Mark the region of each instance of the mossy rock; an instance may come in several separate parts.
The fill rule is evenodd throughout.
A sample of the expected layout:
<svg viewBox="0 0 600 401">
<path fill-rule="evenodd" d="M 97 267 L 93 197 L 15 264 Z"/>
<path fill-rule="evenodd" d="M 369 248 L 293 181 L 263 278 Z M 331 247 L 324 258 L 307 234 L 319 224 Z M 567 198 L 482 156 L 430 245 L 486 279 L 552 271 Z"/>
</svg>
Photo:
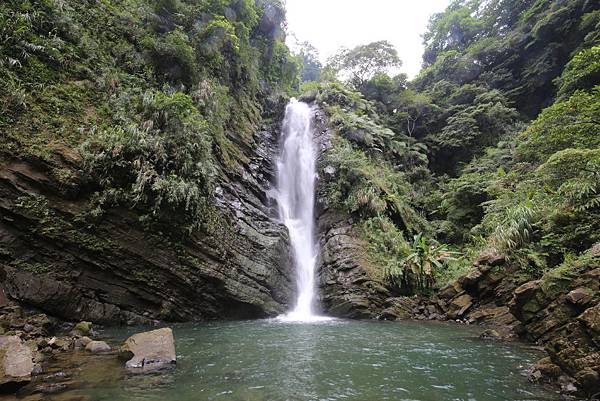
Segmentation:
<svg viewBox="0 0 600 401">
<path fill-rule="evenodd" d="M 75 335 L 85 336 L 89 335 L 91 332 L 92 327 L 92 323 L 87 321 L 81 321 L 76 325 L 72 331 L 72 333 L 77 334 Z"/>
</svg>

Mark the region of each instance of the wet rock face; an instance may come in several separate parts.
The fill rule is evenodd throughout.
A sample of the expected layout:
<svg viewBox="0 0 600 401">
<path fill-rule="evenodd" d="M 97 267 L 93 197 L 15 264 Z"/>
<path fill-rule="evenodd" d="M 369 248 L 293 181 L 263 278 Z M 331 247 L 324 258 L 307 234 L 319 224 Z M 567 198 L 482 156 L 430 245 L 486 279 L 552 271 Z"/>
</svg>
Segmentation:
<svg viewBox="0 0 600 401">
<path fill-rule="evenodd" d="M 338 219 L 338 215 L 331 211 L 323 213 L 320 217 L 318 226 L 322 232 L 320 242 L 321 246 L 319 280 L 318 284 L 322 307 L 328 315 L 339 317 L 354 318 L 377 318 L 382 311 L 384 302 L 388 295 L 387 290 L 378 283 L 369 278 L 361 262 L 361 256 L 364 252 L 364 244 L 353 235 L 351 225 L 342 219 Z"/>
<path fill-rule="evenodd" d="M 370 278 L 365 268 L 366 263 L 364 259 L 366 245 L 358 237 L 353 231 L 351 219 L 328 207 L 325 196 L 324 187 L 327 179 L 335 176 L 336 172 L 334 168 L 325 164 L 322 157 L 317 160 L 318 178 L 316 188 L 316 213 L 318 239 L 320 248 L 320 252 L 318 264 L 318 291 L 323 312 L 331 316 L 350 318 L 377 318 L 383 310 L 385 301 L 389 296 L 388 291 L 379 283 Z M 315 120 L 315 140 L 321 156 L 325 154 L 331 146 L 331 133 L 327 130 L 326 117 L 322 112 L 317 110 Z"/>
<path fill-rule="evenodd" d="M 412 297 L 398 297 L 386 299 L 385 308 L 379 316 L 380 319 L 385 320 L 403 320 L 416 318 L 416 315 L 419 311 L 419 304 L 418 300 Z"/>
<path fill-rule="evenodd" d="M 130 369 L 137 372 L 147 372 L 167 367 L 176 364 L 176 357 L 173 334 L 171 328 L 162 328 L 156 330 L 135 334 L 127 339 L 119 352 L 121 359 L 126 360 L 125 366 Z"/>
<path fill-rule="evenodd" d="M 60 167 L 79 169 L 77 159 L 67 158 L 52 165 L 40 160 L 23 160 L 4 154 L 0 155 L 0 289 L 0 303 L 4 294 L 10 298 L 41 309 L 50 314 L 70 320 L 86 320 L 101 324 L 112 323 L 144 324 L 156 320 L 181 321 L 221 318 L 255 318 L 275 315 L 286 310 L 293 296 L 293 278 L 290 269 L 287 231 L 278 221 L 271 201 L 267 195 L 273 176 L 273 163 L 278 145 L 279 121 L 277 116 L 273 124 L 256 133 L 251 143 L 238 145 L 245 159 L 239 171 L 233 172 L 223 168 L 219 175 L 215 201 L 227 224 L 208 234 L 199 233 L 173 244 L 160 234 L 143 230 L 135 210 L 111 209 L 91 227 L 81 221 L 81 214 L 87 210 L 92 191 L 83 185 L 66 188 L 54 178 L 53 171 Z"/>
<path fill-rule="evenodd" d="M 550 357 L 548 361 L 560 369 L 562 375 L 567 375 L 574 379 L 570 386 L 577 389 L 578 394 L 591 395 L 600 390 L 600 264 L 598 259 L 592 259 L 585 269 L 574 277 L 546 276 L 539 280 L 526 283 L 517 289 L 510 304 L 510 310 L 523 323 L 525 336 L 530 340 L 543 344 Z M 551 375 L 547 377 L 544 370 L 540 368 L 541 381 L 550 381 L 555 378 Z"/>
</svg>

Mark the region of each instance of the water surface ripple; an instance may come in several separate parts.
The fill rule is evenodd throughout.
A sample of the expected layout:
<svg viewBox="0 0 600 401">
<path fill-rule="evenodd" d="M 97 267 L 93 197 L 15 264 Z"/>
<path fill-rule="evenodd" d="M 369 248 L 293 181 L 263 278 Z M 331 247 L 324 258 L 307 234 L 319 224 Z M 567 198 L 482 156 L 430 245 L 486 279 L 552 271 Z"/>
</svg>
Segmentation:
<svg viewBox="0 0 600 401">
<path fill-rule="evenodd" d="M 154 400 L 158 401 L 219 400 L 271 401 L 280 400 L 354 400 L 369 401 L 384 400 L 456 401 L 556 400 L 556 394 L 527 382 L 524 373 L 528 365 L 541 357 L 539 352 L 521 344 L 479 341 L 477 328 L 437 323 L 405 322 L 371 322 L 336 320 L 303 324 L 271 320 L 180 325 L 174 328 L 179 363 L 175 369 L 148 376 L 110 375 L 114 379 L 97 382 L 91 380 L 79 392 L 98 400 Z M 132 333 L 132 328 L 106 333 L 121 339 Z M 82 367 L 80 379 L 85 381 L 86 369 Z"/>
</svg>

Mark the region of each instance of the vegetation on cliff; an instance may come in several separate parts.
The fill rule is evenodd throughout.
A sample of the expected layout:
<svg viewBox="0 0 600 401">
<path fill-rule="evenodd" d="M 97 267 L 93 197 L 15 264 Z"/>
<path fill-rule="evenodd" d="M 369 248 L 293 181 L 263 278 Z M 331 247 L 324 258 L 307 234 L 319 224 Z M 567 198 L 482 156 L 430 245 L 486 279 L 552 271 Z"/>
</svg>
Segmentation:
<svg viewBox="0 0 600 401">
<path fill-rule="evenodd" d="M 285 13 L 283 0 L 105 0 L 72 2 L 57 0 L 7 0 L 0 2 L 0 138 L 2 230 L 0 278 L 11 285 L 10 296 L 64 317 L 80 316 L 104 322 L 148 322 L 150 318 L 186 321 L 197 314 L 208 317 L 260 317 L 282 312 L 292 291 L 288 280 L 286 234 L 272 217 L 266 189 L 272 176 L 269 146 L 275 148 L 274 135 L 262 135 L 266 124 L 277 124 L 287 96 L 297 95 L 320 106 L 326 117 L 332 141 L 321 157 L 323 201 L 348 223 L 332 234 L 331 249 L 342 254 L 347 240 L 367 272 L 336 278 L 332 267 L 328 279 L 342 289 L 337 310 L 346 313 L 361 301 L 363 309 L 383 311 L 390 295 L 429 294 L 462 277 L 438 294 L 448 318 L 460 318 L 474 301 L 494 290 L 500 315 L 519 319 L 532 340 L 548 341 L 553 362 L 588 389 L 600 384 L 597 366 L 587 355 L 597 351 L 600 220 L 600 7 L 591 0 L 454 0 L 446 10 L 432 17 L 424 39 L 423 69 L 414 80 L 386 72 L 401 65 L 397 52 L 386 40 L 343 50 L 322 66 L 313 46 L 304 42 L 295 55 L 285 45 Z M 345 291 L 345 285 L 368 287 L 368 296 Z M 129 232 L 114 234 L 132 221 L 136 227 Z M 348 270 L 343 255 L 332 264 Z M 484 271 L 466 272 L 483 260 Z"/>
<path fill-rule="evenodd" d="M 303 83 L 303 88 L 324 108 L 337 135 L 325 162 L 338 172 L 327 180 L 329 204 L 358 218 L 357 231 L 368 241 L 371 258 L 386 274 L 388 285 L 405 293 L 424 289 L 423 280 L 398 280 L 403 270 L 412 271 L 410 257 L 419 253 L 423 241 L 428 241 L 432 250 L 446 243 L 459 257 L 442 258 L 424 282 L 432 282 L 436 277 L 438 287 L 468 271 L 477 255 L 486 250 L 500 252 L 519 267 L 523 277 L 538 278 L 584 252 L 600 240 L 600 135 L 600 118 L 599 9 L 586 1 L 493 2 L 455 0 L 444 13 L 433 16 L 424 39 L 426 48 L 422 73 L 409 83 L 404 75 L 389 77 L 382 69 L 395 63 L 382 56 L 380 43 L 344 51 L 325 66 L 319 83 Z M 372 71 L 367 78 L 346 73 L 332 78 L 330 71 Z M 346 86 L 339 83 L 337 79 L 346 79 Z M 425 236 L 413 241 L 414 234 Z M 339 63 L 348 60 L 346 68 Z"/>
<path fill-rule="evenodd" d="M 391 77 L 384 71 L 402 64 L 393 46 L 383 41 L 343 50 L 322 67 L 312 46 L 305 42 L 293 56 L 285 45 L 285 10 L 279 0 L 122 0 L 69 4 L 52 0 L 5 1 L 0 6 L 0 131 L 0 150 L 4 156 L 40 160 L 47 164 L 67 197 L 86 197 L 88 207 L 80 212 L 77 227 L 97 222 L 106 211 L 119 206 L 136 211 L 141 225 L 178 235 L 210 230 L 222 221 L 213 198 L 220 177 L 239 174 L 239 165 L 247 161 L 242 148 L 252 146 L 262 120 L 283 93 L 299 92 L 323 108 L 336 135 L 322 162 L 335 173 L 325 179 L 328 204 L 355 218 L 355 230 L 367 241 L 369 258 L 379 268 L 374 274 L 394 290 L 408 293 L 442 285 L 465 271 L 481 251 L 493 249 L 520 266 L 523 276 L 537 278 L 578 256 L 600 240 L 600 62 L 600 10 L 590 2 L 454 0 L 445 12 L 433 16 L 424 38 L 423 71 L 410 83 L 403 74 Z M 46 204 L 41 194 L 18 203 Z M 433 256 L 424 254 L 422 247 L 440 250 Z"/>
<path fill-rule="evenodd" d="M 424 38 L 426 48 L 421 73 L 411 82 L 403 75 L 390 76 L 384 71 L 393 57 L 383 58 L 378 43 L 342 52 L 320 71 L 318 82 L 303 82 L 306 99 L 315 99 L 328 116 L 333 140 L 322 161 L 328 206 L 350 217 L 353 235 L 362 239 L 362 256 L 369 286 L 386 285 L 385 297 L 420 294 L 426 297 L 396 297 L 384 299 L 379 318 L 460 319 L 473 323 L 500 325 L 508 333 L 497 337 L 520 336 L 544 345 L 549 357 L 537 363 L 529 380 L 540 382 L 560 382 L 563 391 L 588 396 L 596 392 L 600 383 L 598 355 L 600 204 L 600 9 L 590 1 L 514 1 L 454 0 L 445 12 L 433 16 Z M 352 74 L 367 71 L 365 77 Z"/>
<path fill-rule="evenodd" d="M 279 0 L 210 0 L 194 1 L 172 0 L 124 0 L 68 3 L 51 0 L 8 1 L 0 4 L 0 131 L 0 151 L 6 155 L 39 158 L 53 166 L 53 175 L 68 188 L 78 188 L 90 193 L 90 215 L 97 218 L 107 209 L 118 206 L 136 209 L 144 226 L 159 224 L 168 231 L 189 232 L 210 227 L 218 216 L 213 207 L 214 177 L 222 170 L 234 175 L 243 157 L 239 146 L 252 143 L 254 133 L 260 128 L 263 106 L 297 85 L 297 64 L 284 45 L 284 6 Z M 60 156 L 64 149 L 75 149 L 83 158 L 83 165 L 64 166 Z"/>
<path fill-rule="evenodd" d="M 280 93 L 295 91 L 303 78 L 302 93 L 323 108 L 336 135 L 324 162 L 336 172 L 326 180 L 328 203 L 357 218 L 356 229 L 369 242 L 370 257 L 396 290 L 413 291 L 392 278 L 405 268 L 411 270 L 407 257 L 419 252 L 423 240 L 434 248 L 445 243 L 461 257 L 443 258 L 444 267 L 403 283 L 437 282 L 437 286 L 462 273 L 480 251 L 491 248 L 506 254 L 531 278 L 539 277 L 573 255 L 579 255 L 599 240 L 600 202 L 600 113 L 600 62 L 600 11 L 588 1 L 492 2 L 455 0 L 445 12 L 433 16 L 424 38 L 425 49 L 422 73 L 410 83 L 403 74 L 391 77 L 384 71 L 401 63 L 394 48 L 384 41 L 343 50 L 322 67 L 312 46 L 305 42 L 294 57 L 285 46 L 284 4 L 276 0 L 152 0 L 101 1 L 88 5 L 44 0 L 8 1 L 0 5 L 1 152 L 6 156 L 39 159 L 47 163 L 67 196 L 85 193 L 89 207 L 80 213 L 83 220 L 97 221 L 107 209 L 123 207 L 135 210 L 143 227 L 160 227 L 176 235 L 211 229 L 221 219 L 212 199 L 219 175 L 235 175 L 240 163 L 247 162 L 241 148 L 252 145 L 266 108 L 274 106 Z"/>
</svg>

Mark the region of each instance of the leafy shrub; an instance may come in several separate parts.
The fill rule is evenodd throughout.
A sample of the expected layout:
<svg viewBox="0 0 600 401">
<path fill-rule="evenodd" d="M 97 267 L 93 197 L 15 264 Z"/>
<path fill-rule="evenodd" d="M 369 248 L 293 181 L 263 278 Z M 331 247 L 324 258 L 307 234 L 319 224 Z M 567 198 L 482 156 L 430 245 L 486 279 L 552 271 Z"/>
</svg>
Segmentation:
<svg viewBox="0 0 600 401">
<path fill-rule="evenodd" d="M 473 102 L 465 106 L 457 106 L 454 113 L 448 117 L 445 125 L 440 132 L 427 136 L 433 151 L 434 162 L 444 170 L 452 173 L 456 171 L 459 163 L 468 163 L 473 157 L 482 155 L 486 147 L 494 146 L 505 136 L 510 132 L 518 117 L 516 110 L 509 106 L 505 97 L 498 91 L 493 90 L 484 92 L 475 96 Z"/>
<path fill-rule="evenodd" d="M 199 52 L 202 56 L 203 64 L 212 69 L 214 73 L 219 74 L 224 72 L 228 69 L 225 64 L 237 57 L 240 51 L 240 40 L 236 34 L 235 26 L 223 16 L 217 16 L 207 24 L 203 26 L 195 40 L 195 45 Z M 230 75 L 226 73 L 225 77 Z"/>
<path fill-rule="evenodd" d="M 318 94 L 316 100 L 316 102 L 324 107 L 333 106 L 337 106 L 343 109 L 352 111 L 359 116 L 367 115 L 373 118 L 375 117 L 375 112 L 373 106 L 357 92 L 349 89 L 349 88 L 338 82 L 331 82 L 320 85 Z"/>
<path fill-rule="evenodd" d="M 189 42 L 187 35 L 183 32 L 179 30 L 175 30 L 157 38 L 147 37 L 144 41 L 144 46 L 148 49 L 150 58 L 160 78 L 166 78 L 166 82 L 183 83 L 191 85 L 197 81 L 198 77 L 198 67 L 196 63 L 194 51 Z"/>
<path fill-rule="evenodd" d="M 445 228 L 444 236 L 451 241 L 455 243 L 462 243 L 468 240 L 469 230 L 473 227 L 480 223 L 484 215 L 484 210 L 483 203 L 487 201 L 489 197 L 487 190 L 490 184 L 491 174 L 473 173 L 466 173 L 455 179 L 450 180 L 444 188 L 444 197 L 440 206 L 449 224 Z"/>
<path fill-rule="evenodd" d="M 211 226 L 210 197 L 214 167 L 210 151 L 212 141 L 205 122 L 194 105 L 190 96 L 179 92 L 168 94 L 160 92 L 146 92 L 139 98 L 127 99 L 136 101 L 126 113 L 136 117 L 131 123 L 106 127 L 92 134 L 82 147 L 81 151 L 84 157 L 87 171 L 102 189 L 99 195 L 99 207 L 110 206 L 116 204 L 148 210 L 142 216 L 142 220 L 158 222 L 179 218 L 179 223 L 189 231 L 201 228 L 207 229 Z"/>
<path fill-rule="evenodd" d="M 437 244 L 421 234 L 414 236 L 413 241 L 407 253 L 406 257 L 395 264 L 390 264 L 386 266 L 385 275 L 387 282 L 401 291 L 407 291 L 411 294 L 413 291 L 422 292 L 431 290 L 434 286 L 435 282 L 435 278 L 444 267 L 449 260 L 453 259 L 454 252 L 450 252 L 445 244 Z"/>
<path fill-rule="evenodd" d="M 408 190 L 410 186 L 402 174 L 395 171 L 381 159 L 372 160 L 360 150 L 354 149 L 347 140 L 337 137 L 334 141 L 334 147 L 327 154 L 325 162 L 335 169 L 335 178 L 327 182 L 327 199 L 332 205 L 348 212 L 366 218 L 386 215 L 402 228 L 410 232 L 424 228 L 424 222 L 421 216 L 410 206 Z"/>
<path fill-rule="evenodd" d="M 371 272 L 372 276 L 381 280 L 386 280 L 385 272 L 399 270 L 403 269 L 401 262 L 409 253 L 410 247 L 404 236 L 403 232 L 386 217 L 382 216 L 377 216 L 362 221 L 359 226 L 359 232 L 362 238 L 366 240 L 369 252 L 368 255 L 369 260 L 377 266 L 374 272 Z"/>
<path fill-rule="evenodd" d="M 540 219 L 533 202 L 529 201 L 506 209 L 505 214 L 503 219 L 492 236 L 490 242 L 495 248 L 503 252 L 507 252 L 521 247 L 527 244 L 531 240 L 534 233 L 534 224 Z"/>
<path fill-rule="evenodd" d="M 576 90 L 584 89 L 589 90 L 600 81 L 600 46 L 595 46 L 588 49 L 582 50 L 573 57 L 565 67 L 560 77 L 554 81 L 558 87 L 558 95 L 559 99 L 564 98 L 570 95 Z"/>
<path fill-rule="evenodd" d="M 543 162 L 554 153 L 564 149 L 571 148 L 591 149 L 600 147 L 600 94 L 600 87 L 595 87 L 590 93 L 582 90 L 577 91 L 566 100 L 558 102 L 544 110 L 523 134 L 521 138 L 523 142 L 517 149 L 517 157 L 526 161 L 538 163 Z"/>
</svg>

